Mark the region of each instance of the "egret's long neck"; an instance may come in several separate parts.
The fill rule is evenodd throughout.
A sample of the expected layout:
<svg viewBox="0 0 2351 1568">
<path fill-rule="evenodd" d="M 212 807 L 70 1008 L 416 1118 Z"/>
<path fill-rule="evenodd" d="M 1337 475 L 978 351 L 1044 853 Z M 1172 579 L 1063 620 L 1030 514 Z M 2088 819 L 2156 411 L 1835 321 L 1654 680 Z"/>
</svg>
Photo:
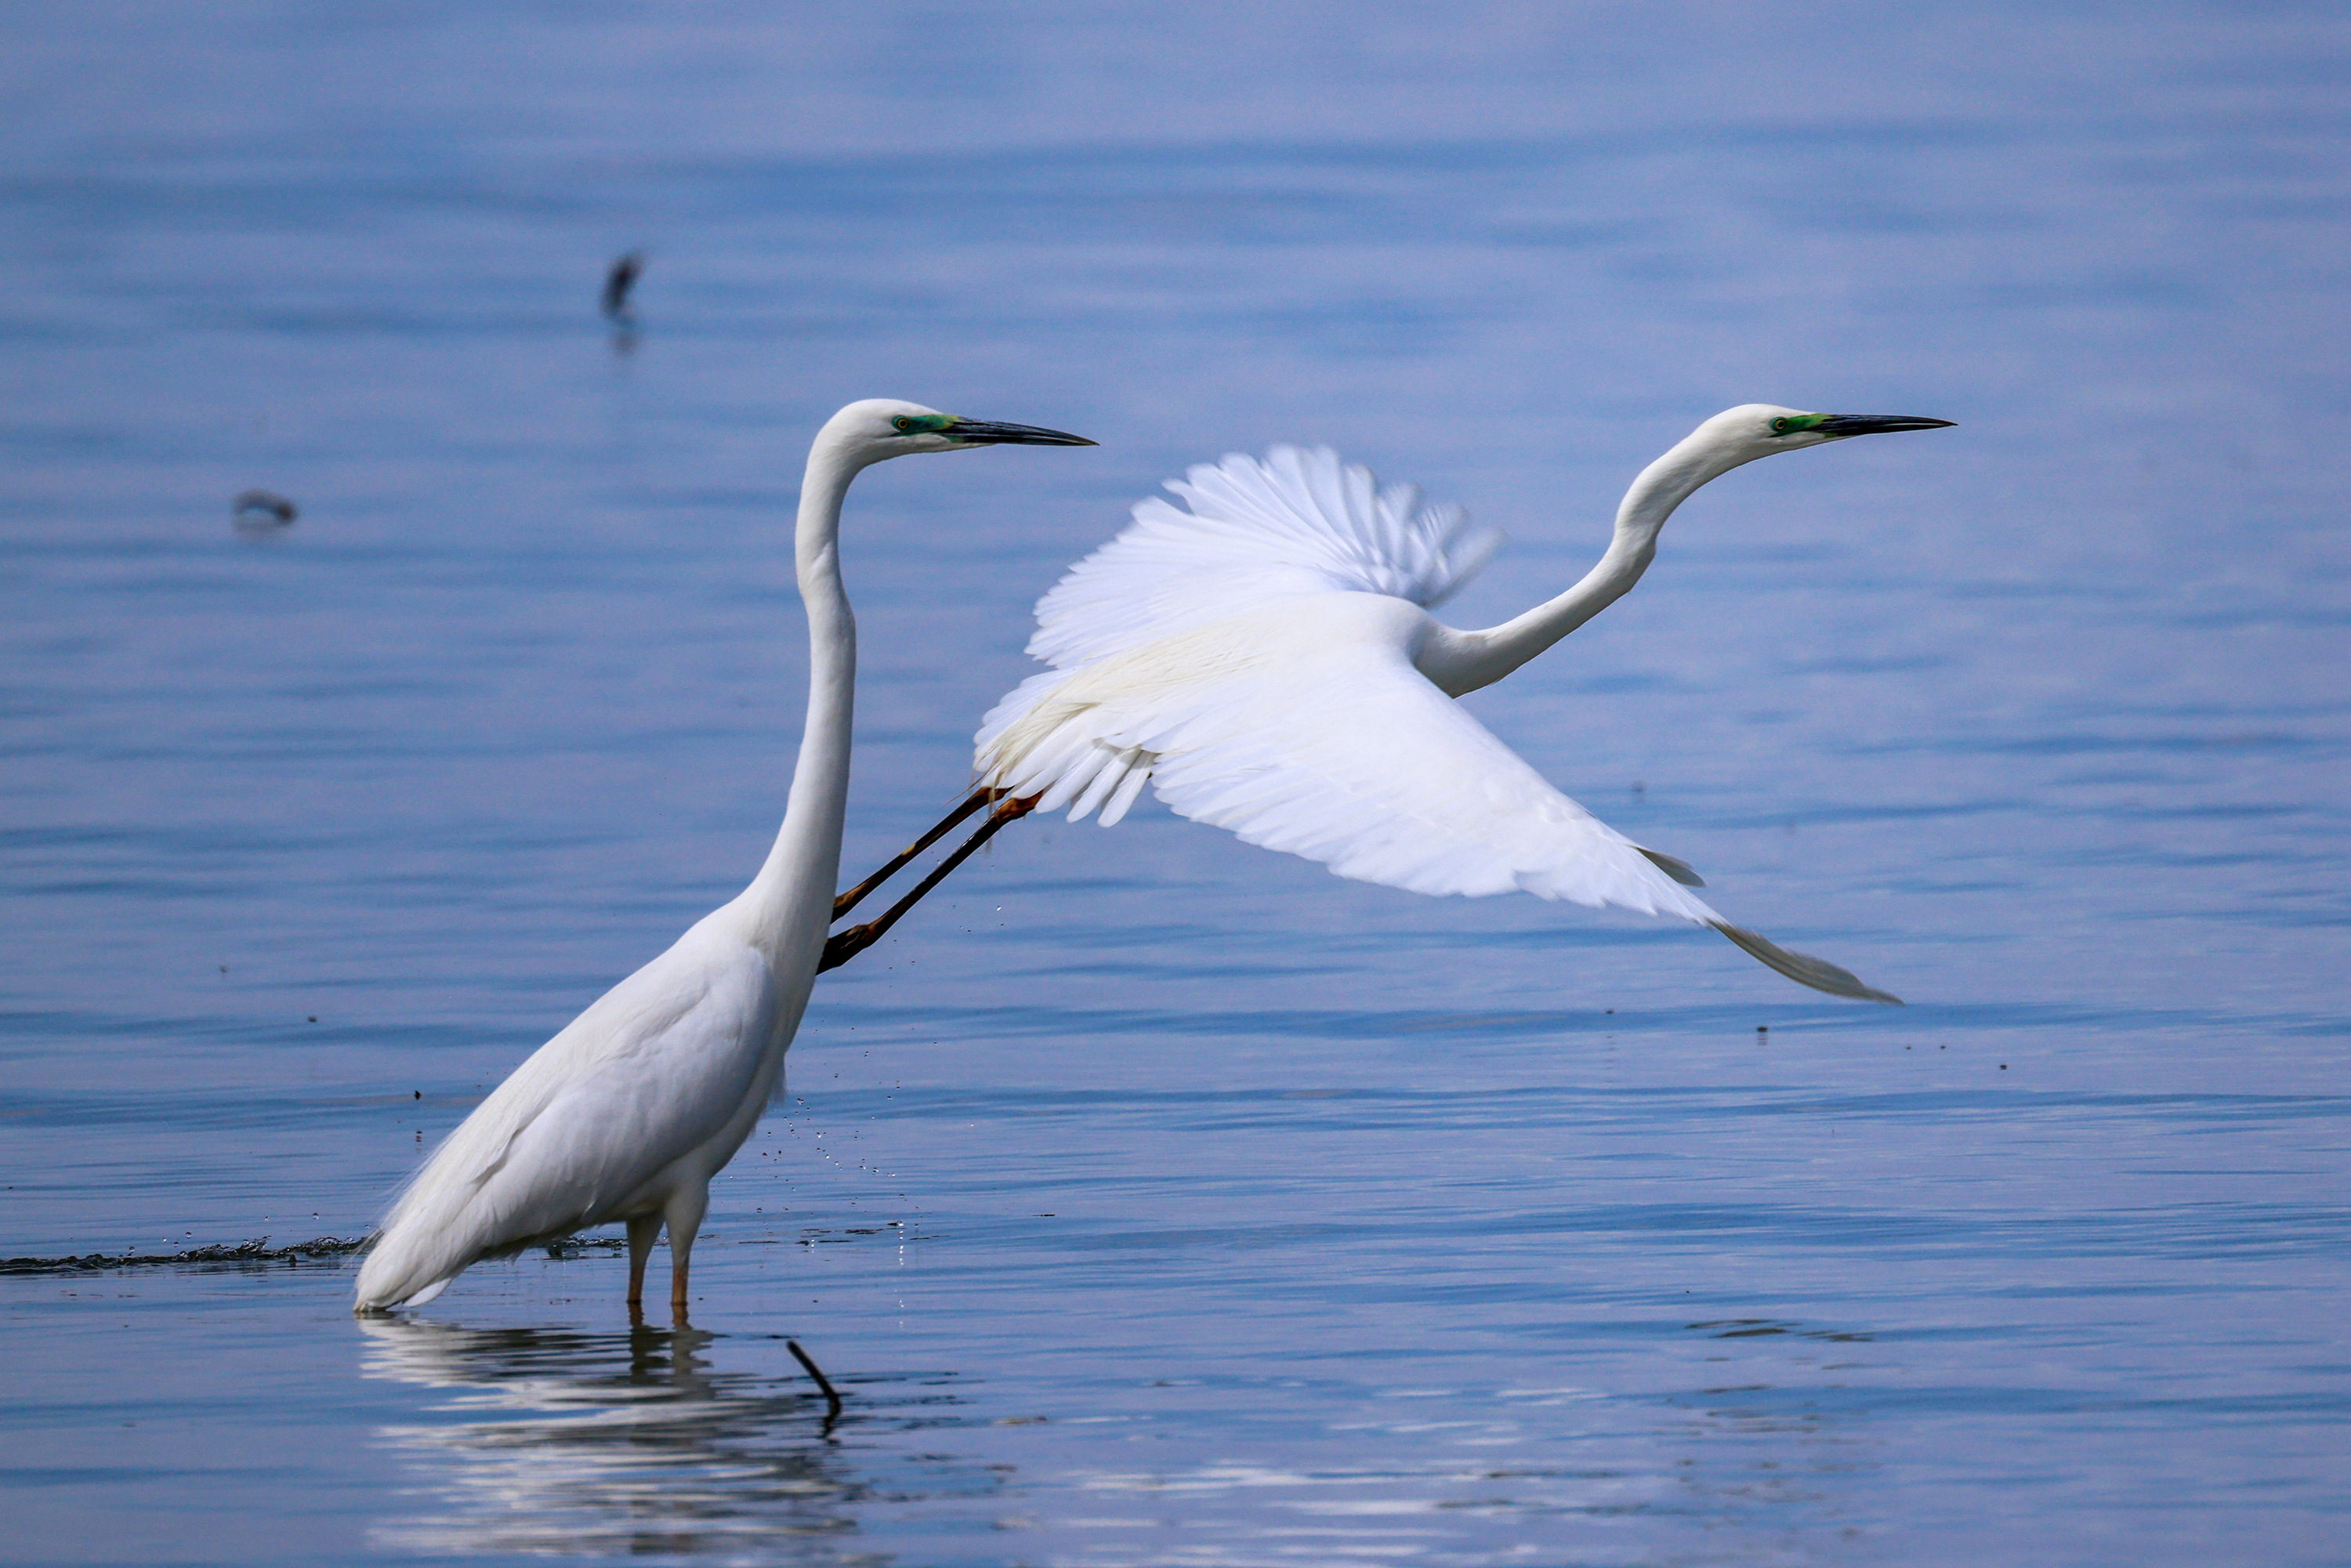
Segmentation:
<svg viewBox="0 0 2351 1568">
<path fill-rule="evenodd" d="M 1568 591 L 1497 627 L 1441 636 L 1423 654 L 1420 667 L 1443 689 L 1457 696 L 1499 680 L 1587 622 L 1635 586 L 1653 559 L 1659 531 L 1677 507 L 1698 487 L 1748 459 L 1725 454 L 1719 444 L 1695 434 L 1650 464 L 1636 478 L 1619 505 L 1613 538 L 1600 560 Z"/>
<path fill-rule="evenodd" d="M 810 646 L 809 698 L 804 729 L 783 823 L 764 865 L 736 905 L 749 918 L 749 938 L 781 965 L 804 946 L 811 955 L 820 947 L 830 921 L 839 867 L 850 768 L 856 653 L 854 620 L 841 575 L 837 535 L 843 497 L 860 467 L 831 443 L 820 440 L 810 455 L 799 501 L 795 538 L 798 584 L 809 622 Z"/>
</svg>

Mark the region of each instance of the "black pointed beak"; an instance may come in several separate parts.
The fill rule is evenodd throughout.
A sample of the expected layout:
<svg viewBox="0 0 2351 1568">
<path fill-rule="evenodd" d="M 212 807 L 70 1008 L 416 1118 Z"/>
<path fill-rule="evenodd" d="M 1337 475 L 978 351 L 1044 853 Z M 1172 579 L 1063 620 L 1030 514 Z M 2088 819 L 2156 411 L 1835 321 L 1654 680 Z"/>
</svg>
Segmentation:
<svg viewBox="0 0 2351 1568">
<path fill-rule="evenodd" d="M 1836 437 L 1949 427 L 1956 422 L 1926 417 L 1882 415 L 1830 415 L 1814 427 L 1823 434 Z"/>
<path fill-rule="evenodd" d="M 1019 424 L 959 418 L 943 433 L 962 444 L 977 445 L 1008 444 L 1029 444 L 1056 446 L 1092 446 L 1098 444 L 1084 437 L 1059 431 Z"/>
</svg>

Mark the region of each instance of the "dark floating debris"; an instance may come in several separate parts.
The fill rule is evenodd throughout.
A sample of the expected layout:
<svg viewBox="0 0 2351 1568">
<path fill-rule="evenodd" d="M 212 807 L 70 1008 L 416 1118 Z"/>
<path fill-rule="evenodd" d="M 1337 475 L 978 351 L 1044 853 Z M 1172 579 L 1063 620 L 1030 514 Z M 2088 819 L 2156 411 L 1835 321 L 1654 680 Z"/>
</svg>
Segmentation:
<svg viewBox="0 0 2351 1568">
<path fill-rule="evenodd" d="M 1736 1318 L 1693 1322 L 1684 1325 L 1688 1331 L 1707 1333 L 1710 1338 L 1726 1339 L 1790 1335 L 1809 1340 L 1836 1343 L 1873 1343 L 1876 1333 L 1865 1331 L 1843 1331 L 1807 1326 L 1799 1321 L 1754 1318 Z"/>
<path fill-rule="evenodd" d="M 822 1371 L 797 1341 L 787 1338 L 787 1348 L 817 1384 L 824 1395 L 828 1404 L 828 1422 L 837 1418 L 842 1411 L 842 1401 L 832 1385 Z"/>
<path fill-rule="evenodd" d="M 240 492 L 232 501 L 232 520 L 237 531 L 252 534 L 269 533 L 291 525 L 299 515 L 298 505 L 289 498 L 270 491 L 256 488 Z"/>
<path fill-rule="evenodd" d="M 365 1249 L 372 1237 L 350 1238 L 322 1237 L 300 1243 L 272 1249 L 266 1237 L 237 1244 L 214 1244 L 166 1254 L 91 1254 L 57 1258 L 24 1257 L 0 1260 L 0 1275 L 75 1274 L 134 1268 L 214 1264 L 294 1263 L 301 1260 L 346 1256 Z"/>
<path fill-rule="evenodd" d="M 548 1258 L 559 1260 L 592 1254 L 618 1253 L 626 1250 L 626 1237 L 601 1236 L 570 1236 L 545 1244 Z"/>
<path fill-rule="evenodd" d="M 602 314 L 617 322 L 628 319 L 630 294 L 643 268 L 647 254 L 641 250 L 631 250 L 614 260 L 609 270 L 601 296 L 601 304 Z"/>
</svg>

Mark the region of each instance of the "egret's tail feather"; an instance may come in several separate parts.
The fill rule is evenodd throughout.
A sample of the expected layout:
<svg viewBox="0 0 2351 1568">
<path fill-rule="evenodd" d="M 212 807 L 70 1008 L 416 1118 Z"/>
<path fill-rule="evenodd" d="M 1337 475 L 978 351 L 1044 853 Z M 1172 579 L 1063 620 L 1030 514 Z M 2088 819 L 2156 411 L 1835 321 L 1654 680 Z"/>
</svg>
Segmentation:
<svg viewBox="0 0 2351 1568">
<path fill-rule="evenodd" d="M 413 1308 L 428 1304 L 444 1291 L 453 1280 L 453 1276 L 434 1281 L 408 1298 L 402 1305 Z"/>
<path fill-rule="evenodd" d="M 363 1260 L 355 1291 L 354 1312 L 369 1316 L 403 1306 L 421 1306 L 440 1293 L 462 1269 L 450 1269 L 434 1278 L 434 1260 L 418 1257 L 413 1241 L 395 1234 L 381 1238 Z"/>
<path fill-rule="evenodd" d="M 509 1258 L 569 1235 L 580 1228 L 575 1222 L 538 1234 L 469 1245 L 420 1225 L 401 1227 L 398 1214 L 365 1258 L 357 1281 L 354 1312 L 360 1315 L 371 1315 L 398 1308 L 423 1307 L 443 1293 L 459 1275 L 475 1263 Z"/>
<path fill-rule="evenodd" d="M 1782 947 L 1754 932 L 1717 921 L 1711 927 L 1762 964 L 1801 985 L 1842 997 L 1902 1006 L 1900 998 L 1867 986 L 1851 972 L 1820 958 Z"/>
</svg>

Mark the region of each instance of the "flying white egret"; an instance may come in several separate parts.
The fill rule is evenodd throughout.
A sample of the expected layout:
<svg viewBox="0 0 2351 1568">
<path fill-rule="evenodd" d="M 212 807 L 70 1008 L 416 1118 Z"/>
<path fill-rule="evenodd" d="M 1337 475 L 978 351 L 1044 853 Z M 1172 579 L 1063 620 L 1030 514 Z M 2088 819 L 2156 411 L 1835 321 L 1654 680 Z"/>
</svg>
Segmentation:
<svg viewBox="0 0 2351 1568">
<path fill-rule="evenodd" d="M 672 947 L 613 988 L 524 1062 L 444 1140 L 399 1198 L 359 1274 L 355 1310 L 363 1313 L 430 1301 L 471 1263 L 610 1221 L 625 1221 L 631 1258 L 629 1305 L 639 1307 L 649 1253 L 664 1223 L 671 1241 L 673 1308 L 685 1310 L 690 1251 L 707 1204 L 708 1183 L 744 1142 L 779 1082 L 783 1060 L 808 1001 L 832 916 L 849 775 L 855 656 L 855 627 L 841 575 L 837 542 L 842 497 L 859 471 L 893 456 L 1004 444 L 1091 446 L 1087 439 L 1050 430 L 965 419 L 898 400 L 868 400 L 845 406 L 818 432 L 808 459 L 796 526 L 797 577 L 810 631 L 810 703 L 784 820 L 767 861 L 744 893 L 694 925 Z"/>
<path fill-rule="evenodd" d="M 1731 925 L 1687 890 L 1704 883 L 1684 862 L 1631 842 L 1562 794 L 1452 700 L 1499 680 L 1591 619 L 1639 580 L 1669 514 L 1700 486 L 1753 459 L 1868 434 L 1946 427 L 1948 420 L 1828 414 L 1750 403 L 1715 415 L 1642 472 L 1624 497 L 1603 559 L 1570 591 L 1493 629 L 1456 631 L 1427 613 L 1482 565 L 1500 542 L 1457 507 L 1426 506 L 1410 486 L 1379 491 L 1372 474 L 1324 449 L 1274 448 L 1264 462 L 1236 455 L 1167 486 L 1190 510 L 1154 497 L 1136 506 L 1130 527 L 1072 569 L 1040 602 L 1029 653 L 1057 667 L 1027 680 L 988 713 L 976 740 L 982 789 L 923 843 L 990 800 L 997 808 L 971 846 L 1030 809 L 1119 821 L 1147 780 L 1176 813 L 1234 831 L 1246 841 L 1320 861 L 1340 875 L 1423 893 L 1480 895 L 1514 891 L 1681 918 L 1710 927 L 1791 980 L 1843 997 L 1896 1002 L 1842 968 Z M 853 952 L 897 916 L 836 935 L 834 953 Z"/>
</svg>

